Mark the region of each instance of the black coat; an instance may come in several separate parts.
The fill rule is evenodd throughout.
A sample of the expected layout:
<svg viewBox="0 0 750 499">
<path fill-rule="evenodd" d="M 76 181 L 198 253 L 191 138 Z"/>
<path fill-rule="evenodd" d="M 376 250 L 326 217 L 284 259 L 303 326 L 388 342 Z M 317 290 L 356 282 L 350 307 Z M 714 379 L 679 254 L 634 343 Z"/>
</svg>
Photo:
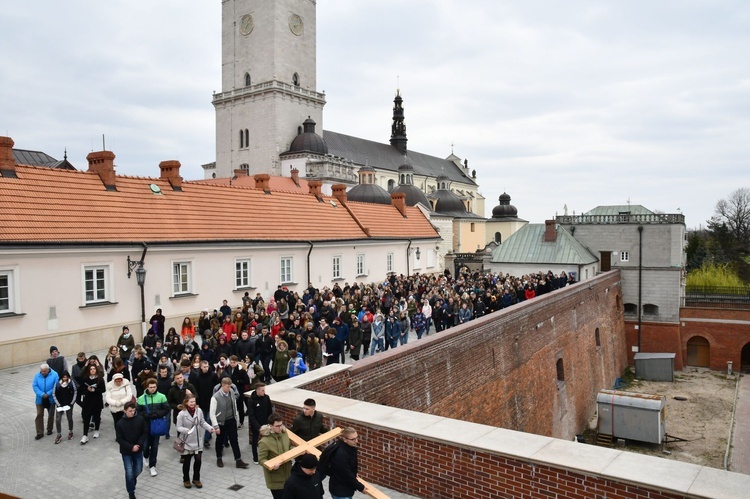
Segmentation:
<svg viewBox="0 0 750 499">
<path fill-rule="evenodd" d="M 349 445 L 343 441 L 338 450 L 335 451 L 331 457 L 331 473 L 329 481 L 329 490 L 332 496 L 350 497 L 354 495 L 355 490 L 362 492 L 365 486 L 357 480 L 358 466 L 358 449 Z"/>
<path fill-rule="evenodd" d="M 273 411 L 273 405 L 269 396 L 265 394 L 263 397 L 259 397 L 255 391 L 250 396 L 250 408 L 248 416 L 251 426 L 253 432 L 259 432 L 261 426 L 268 424 L 268 419 Z"/>
<path fill-rule="evenodd" d="M 116 440 L 120 447 L 120 453 L 125 455 L 132 454 L 134 445 L 140 445 L 140 450 L 135 452 L 142 451 L 148 435 L 148 426 L 143 417 L 136 415 L 131 418 L 125 416 L 116 424 Z"/>
<path fill-rule="evenodd" d="M 299 463 L 295 463 L 292 468 L 291 473 L 284 486 L 282 499 L 311 499 L 322 498 L 324 494 L 322 482 L 323 476 L 317 472 L 312 475 L 307 475 L 301 468 Z"/>
</svg>

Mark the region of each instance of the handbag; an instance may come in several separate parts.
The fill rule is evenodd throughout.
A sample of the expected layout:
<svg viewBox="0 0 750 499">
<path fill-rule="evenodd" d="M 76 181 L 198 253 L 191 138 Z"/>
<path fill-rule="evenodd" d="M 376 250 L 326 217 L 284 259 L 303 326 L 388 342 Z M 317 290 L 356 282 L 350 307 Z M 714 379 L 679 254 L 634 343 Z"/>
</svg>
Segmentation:
<svg viewBox="0 0 750 499">
<path fill-rule="evenodd" d="M 164 417 L 154 418 L 149 420 L 149 429 L 150 435 L 155 436 L 162 436 L 167 435 L 168 431 L 168 426 L 166 416 Z M 149 415 L 151 412 L 149 404 L 146 404 L 146 410 Z M 145 396 L 144 401 L 145 403 Z"/>
<path fill-rule="evenodd" d="M 173 444 L 173 449 L 179 453 L 181 454 L 184 452 L 185 448 L 185 441 L 180 437 L 179 432 L 175 438 L 174 437 Z"/>
</svg>

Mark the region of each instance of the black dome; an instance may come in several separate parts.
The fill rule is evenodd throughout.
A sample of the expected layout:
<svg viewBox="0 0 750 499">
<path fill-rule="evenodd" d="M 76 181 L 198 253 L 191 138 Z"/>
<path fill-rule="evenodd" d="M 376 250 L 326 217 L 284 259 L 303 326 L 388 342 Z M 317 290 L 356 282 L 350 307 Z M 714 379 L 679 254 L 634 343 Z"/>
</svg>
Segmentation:
<svg viewBox="0 0 750 499">
<path fill-rule="evenodd" d="M 407 185 L 400 185 L 394 188 L 391 193 L 398 193 L 400 192 L 405 194 L 405 201 L 407 206 L 414 206 L 418 203 L 421 203 L 426 208 L 430 210 L 431 206 L 424 192 L 415 186 L 409 184 Z"/>
<path fill-rule="evenodd" d="M 350 201 L 354 201 L 379 204 L 390 205 L 391 203 L 391 196 L 386 190 L 376 184 L 359 184 L 347 192 L 347 199 Z"/>
<path fill-rule="evenodd" d="M 321 155 L 324 155 L 328 153 L 328 148 L 326 143 L 322 137 L 315 133 L 315 121 L 308 117 L 303 124 L 304 131 L 293 140 L 290 147 L 289 152 L 308 152 Z"/>
<path fill-rule="evenodd" d="M 493 208 L 492 215 L 492 219 L 507 218 L 516 218 L 518 214 L 516 207 L 510 204 L 511 196 L 504 192 L 503 194 L 499 196 L 499 205 Z"/>
<path fill-rule="evenodd" d="M 467 213 L 465 206 L 461 199 L 454 193 L 448 190 L 439 189 L 431 196 L 436 200 L 435 207 L 435 211 L 439 213 L 458 215 Z"/>
</svg>

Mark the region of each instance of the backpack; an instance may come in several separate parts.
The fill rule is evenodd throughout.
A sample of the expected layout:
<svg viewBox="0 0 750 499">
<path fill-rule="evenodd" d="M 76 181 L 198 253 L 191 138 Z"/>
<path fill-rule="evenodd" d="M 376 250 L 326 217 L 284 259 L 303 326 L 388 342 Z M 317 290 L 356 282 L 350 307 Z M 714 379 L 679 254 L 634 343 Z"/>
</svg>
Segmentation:
<svg viewBox="0 0 750 499">
<path fill-rule="evenodd" d="M 333 455 L 337 449 L 338 450 L 342 443 L 340 439 L 334 443 L 326 447 L 321 453 L 317 469 L 321 472 L 326 476 L 331 476 L 334 470 L 332 465 Z"/>
</svg>

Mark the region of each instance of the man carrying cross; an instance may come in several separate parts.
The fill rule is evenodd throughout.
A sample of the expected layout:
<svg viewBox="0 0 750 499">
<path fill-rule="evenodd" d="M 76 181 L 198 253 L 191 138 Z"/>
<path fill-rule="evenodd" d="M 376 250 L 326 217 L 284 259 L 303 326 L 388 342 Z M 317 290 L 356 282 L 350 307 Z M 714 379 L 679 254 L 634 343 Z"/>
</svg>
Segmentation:
<svg viewBox="0 0 750 499">
<path fill-rule="evenodd" d="M 352 499 L 355 490 L 365 493 L 366 486 L 357 479 L 358 467 L 358 435 L 354 428 L 344 428 L 341 439 L 343 443 L 331 456 L 331 471 L 329 482 L 329 490 L 333 499 Z"/>
<path fill-rule="evenodd" d="M 262 465 L 267 461 L 276 457 L 290 450 L 291 446 L 290 440 L 284 427 L 283 420 L 277 413 L 272 413 L 268 419 L 268 425 L 264 425 L 260 430 L 261 437 L 258 447 L 258 452 L 259 464 Z M 265 465 L 263 468 L 266 484 L 275 499 L 283 499 L 284 486 L 291 473 L 292 463 L 289 461 L 282 463 L 276 463 L 269 469 Z"/>
</svg>

